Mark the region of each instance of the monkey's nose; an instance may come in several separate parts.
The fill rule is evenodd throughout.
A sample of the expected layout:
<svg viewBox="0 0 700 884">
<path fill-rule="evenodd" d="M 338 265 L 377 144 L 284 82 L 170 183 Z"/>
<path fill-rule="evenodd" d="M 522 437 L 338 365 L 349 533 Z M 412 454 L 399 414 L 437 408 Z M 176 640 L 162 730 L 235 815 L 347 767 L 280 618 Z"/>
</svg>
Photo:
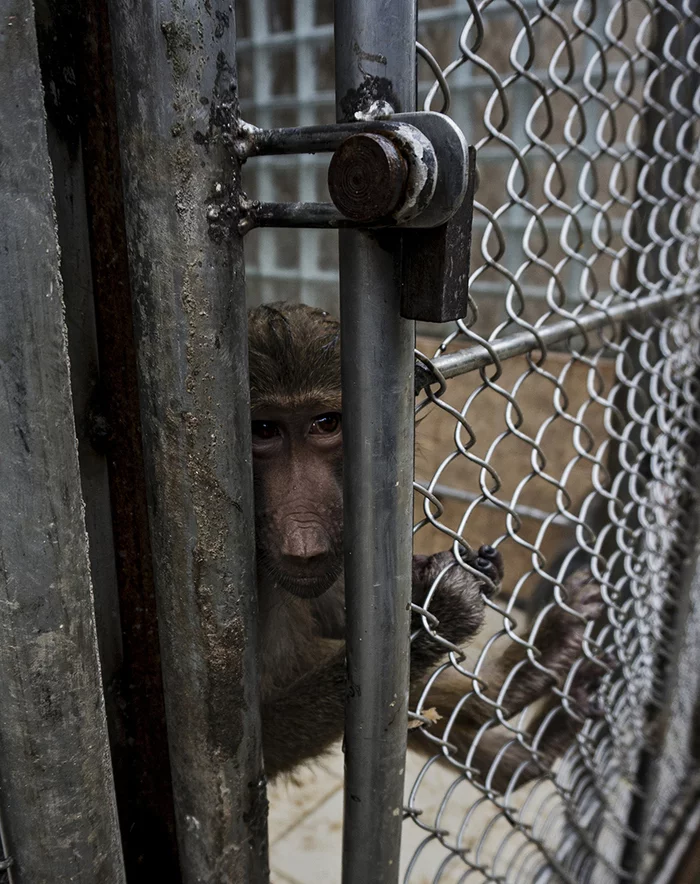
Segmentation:
<svg viewBox="0 0 700 884">
<path fill-rule="evenodd" d="M 314 526 L 310 526 L 286 532 L 283 536 L 280 551 L 284 564 L 299 568 L 315 564 L 324 558 L 329 552 L 329 543 L 325 532 Z"/>
</svg>

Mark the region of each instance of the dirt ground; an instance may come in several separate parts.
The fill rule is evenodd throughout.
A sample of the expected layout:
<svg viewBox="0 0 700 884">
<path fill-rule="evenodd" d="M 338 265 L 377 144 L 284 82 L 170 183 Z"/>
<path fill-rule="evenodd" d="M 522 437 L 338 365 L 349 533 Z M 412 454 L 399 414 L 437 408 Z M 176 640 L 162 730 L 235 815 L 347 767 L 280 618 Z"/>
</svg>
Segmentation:
<svg viewBox="0 0 700 884">
<path fill-rule="evenodd" d="M 552 352 L 537 371 L 531 370 L 526 357 L 516 357 L 503 362 L 501 377 L 486 385 L 478 371 L 449 380 L 442 400 L 463 414 L 473 437 L 450 412 L 433 405 L 421 415 L 416 431 L 416 479 L 427 483 L 442 465 L 439 484 L 482 497 L 479 478 L 499 503 L 511 505 L 511 501 L 557 515 L 557 501 L 566 510 L 577 514 L 582 499 L 591 491 L 594 459 L 606 463 L 609 436 L 604 427 L 605 406 L 591 400 L 591 388 L 600 399 L 608 396 L 614 380 L 614 361 L 602 358 L 597 360 L 595 370 L 581 360 L 571 360 L 570 354 Z M 471 546 L 496 542 L 506 561 L 505 593 L 510 593 L 519 583 L 518 598 L 524 602 L 540 580 L 532 570 L 534 560 L 543 566 L 573 542 L 573 523 L 548 523 L 529 515 L 520 515 L 520 524 L 503 508 L 444 497 L 439 524 L 459 533 Z M 416 532 L 414 552 L 428 553 L 448 548 L 452 538 L 428 523 Z M 432 357 L 436 344 L 434 339 L 419 338 L 417 347 Z M 415 522 L 424 519 L 425 497 L 416 493 Z M 491 473 L 475 462 L 476 458 L 488 463 Z M 486 377 L 493 378 L 495 369 L 488 367 Z M 455 438 L 469 454 L 459 452 Z M 598 469 L 600 480 L 604 482 L 604 472 Z"/>
</svg>

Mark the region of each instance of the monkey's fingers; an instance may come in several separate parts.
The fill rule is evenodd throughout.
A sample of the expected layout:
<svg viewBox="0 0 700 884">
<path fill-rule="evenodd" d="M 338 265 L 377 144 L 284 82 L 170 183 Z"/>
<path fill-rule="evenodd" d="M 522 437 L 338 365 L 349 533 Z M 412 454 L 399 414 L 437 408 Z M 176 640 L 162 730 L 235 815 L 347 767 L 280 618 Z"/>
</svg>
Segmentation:
<svg viewBox="0 0 700 884">
<path fill-rule="evenodd" d="M 504 577 L 504 564 L 502 554 L 492 546 L 485 544 L 480 547 L 478 551 L 479 557 L 490 561 L 496 570 L 499 581 Z"/>
<path fill-rule="evenodd" d="M 476 551 L 460 545 L 459 550 L 459 558 L 472 569 L 481 573 L 487 579 L 479 588 L 489 599 L 497 593 L 504 573 L 503 558 L 497 550 L 488 545 L 483 545 Z"/>
<path fill-rule="evenodd" d="M 493 583 L 500 583 L 504 575 L 504 564 L 502 554 L 490 545 L 482 545 L 478 550 L 476 565 Z"/>
</svg>

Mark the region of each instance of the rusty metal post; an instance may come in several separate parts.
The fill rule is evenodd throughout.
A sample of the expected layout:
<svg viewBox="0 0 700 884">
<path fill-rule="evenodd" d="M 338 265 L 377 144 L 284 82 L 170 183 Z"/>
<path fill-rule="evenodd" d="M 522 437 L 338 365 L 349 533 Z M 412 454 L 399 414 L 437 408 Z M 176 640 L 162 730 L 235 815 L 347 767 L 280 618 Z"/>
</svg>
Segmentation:
<svg viewBox="0 0 700 884">
<path fill-rule="evenodd" d="M 122 884 L 124 877 L 97 646 L 94 607 L 70 384 L 62 287 L 33 8 L 30 0 L 7 0 L 0 23 L 0 133 L 0 237 L 4 264 L 0 277 L 0 712 L 0 802 L 5 840 L 14 861 L 8 873 L 15 884 L 73 882 Z"/>
<path fill-rule="evenodd" d="M 262 882 L 267 880 L 266 809 L 259 721 L 253 509 L 243 249 L 235 227 L 240 170 L 230 142 L 238 105 L 235 60 L 235 26 L 231 4 L 217 0 L 184 0 L 178 4 L 157 0 L 111 0 L 110 9 L 129 260 L 138 358 L 146 475 L 177 830 L 183 882 Z"/>
<path fill-rule="evenodd" d="M 65 302 L 72 389 L 99 645 L 125 868 L 130 884 L 150 882 L 157 873 L 173 884 L 180 882 L 167 740 L 143 462 L 136 363 L 123 210 L 108 13 L 105 1 L 87 4 L 79 0 L 36 0 L 36 27 L 47 118 L 48 147 L 52 166 Z"/>
</svg>

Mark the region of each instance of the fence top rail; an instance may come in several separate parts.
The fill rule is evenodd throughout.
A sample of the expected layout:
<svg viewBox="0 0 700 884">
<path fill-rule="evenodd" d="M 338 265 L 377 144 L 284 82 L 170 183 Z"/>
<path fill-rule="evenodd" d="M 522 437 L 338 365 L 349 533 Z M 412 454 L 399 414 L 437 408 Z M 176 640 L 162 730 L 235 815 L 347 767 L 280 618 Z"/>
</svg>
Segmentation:
<svg viewBox="0 0 700 884">
<path fill-rule="evenodd" d="M 493 364 L 565 341 L 578 335 L 583 335 L 606 326 L 613 328 L 644 314 L 664 307 L 668 307 L 693 294 L 684 289 L 668 294 L 655 294 L 613 306 L 599 309 L 585 315 L 559 321 L 545 327 L 522 330 L 495 341 L 476 344 L 416 365 L 416 393 L 441 379 L 447 380 Z"/>
</svg>

